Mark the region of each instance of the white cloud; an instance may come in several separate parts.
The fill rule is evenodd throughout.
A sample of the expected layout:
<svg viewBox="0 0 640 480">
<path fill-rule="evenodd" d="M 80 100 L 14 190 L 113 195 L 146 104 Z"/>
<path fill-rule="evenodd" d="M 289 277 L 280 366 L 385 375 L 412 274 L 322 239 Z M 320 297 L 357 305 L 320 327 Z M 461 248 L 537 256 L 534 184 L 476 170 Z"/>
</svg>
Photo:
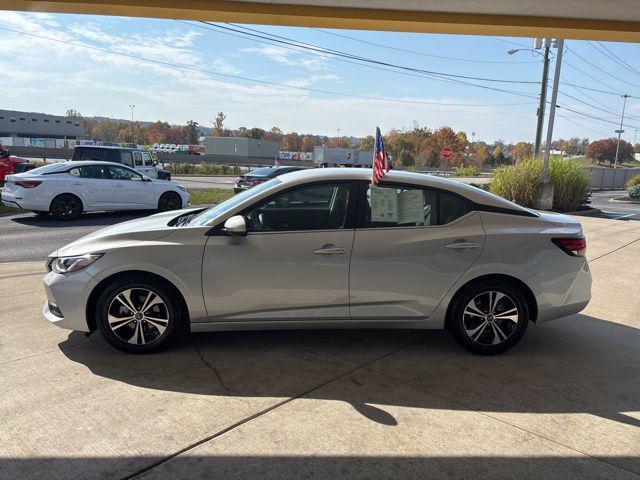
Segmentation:
<svg viewBox="0 0 640 480">
<path fill-rule="evenodd" d="M 245 48 L 241 51 L 248 53 L 255 53 L 279 64 L 289 66 L 302 68 L 313 71 L 322 70 L 326 68 L 329 57 L 325 55 L 309 55 L 298 51 L 276 46 L 269 46 Z"/>
<path fill-rule="evenodd" d="M 223 74 L 238 74 L 242 71 L 237 68 L 222 58 L 216 58 L 212 64 L 212 68 L 215 72 Z"/>
</svg>

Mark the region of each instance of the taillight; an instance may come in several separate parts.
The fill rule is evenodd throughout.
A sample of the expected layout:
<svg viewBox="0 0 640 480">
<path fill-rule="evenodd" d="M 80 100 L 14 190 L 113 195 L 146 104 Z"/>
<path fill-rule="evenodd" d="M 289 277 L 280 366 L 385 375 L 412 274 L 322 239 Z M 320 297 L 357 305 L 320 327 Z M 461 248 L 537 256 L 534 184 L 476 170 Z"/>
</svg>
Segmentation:
<svg viewBox="0 0 640 480">
<path fill-rule="evenodd" d="M 242 179 L 241 177 L 237 177 L 235 180 L 235 183 L 238 184 L 240 183 Z"/>
<path fill-rule="evenodd" d="M 584 257 L 586 253 L 586 239 L 583 237 L 576 237 L 574 238 L 553 238 L 552 242 L 568 254 L 572 256 Z"/>
<path fill-rule="evenodd" d="M 42 183 L 41 181 L 15 181 L 15 184 L 24 188 L 32 188 L 36 187 Z"/>
</svg>

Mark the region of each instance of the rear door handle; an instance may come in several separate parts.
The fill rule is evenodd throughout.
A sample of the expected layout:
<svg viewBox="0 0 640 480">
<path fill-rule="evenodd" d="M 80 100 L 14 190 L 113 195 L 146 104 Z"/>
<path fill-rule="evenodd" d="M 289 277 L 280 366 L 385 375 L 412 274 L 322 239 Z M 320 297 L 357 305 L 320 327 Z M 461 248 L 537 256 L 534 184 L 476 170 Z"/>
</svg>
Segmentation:
<svg viewBox="0 0 640 480">
<path fill-rule="evenodd" d="M 70 183 L 73 185 L 82 185 L 82 182 L 78 181 L 74 181 Z"/>
<path fill-rule="evenodd" d="M 447 248 L 452 249 L 459 250 L 474 249 L 479 247 L 479 244 L 474 242 L 469 242 L 462 240 L 464 241 L 456 241 L 452 243 L 446 245 Z"/>
<path fill-rule="evenodd" d="M 346 248 L 341 247 L 337 247 L 332 244 L 326 244 L 320 249 L 314 251 L 313 253 L 318 255 L 329 256 L 337 255 L 346 253 Z"/>
</svg>

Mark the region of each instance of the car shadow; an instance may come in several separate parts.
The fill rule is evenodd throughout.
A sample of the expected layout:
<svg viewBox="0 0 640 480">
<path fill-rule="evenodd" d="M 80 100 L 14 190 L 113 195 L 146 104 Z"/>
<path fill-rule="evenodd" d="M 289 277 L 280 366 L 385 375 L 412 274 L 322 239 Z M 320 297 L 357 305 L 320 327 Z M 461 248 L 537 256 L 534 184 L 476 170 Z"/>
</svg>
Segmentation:
<svg viewBox="0 0 640 480">
<path fill-rule="evenodd" d="M 87 344 L 71 346 L 80 333 L 74 332 L 58 346 L 70 360 L 86 366 L 96 375 L 144 388 L 204 395 L 225 395 L 255 397 L 307 397 L 347 402 L 365 417 L 380 424 L 395 425 L 396 421 L 383 405 L 433 409 L 439 408 L 496 412 L 590 414 L 638 427 L 640 420 L 624 413 L 640 411 L 640 383 L 637 378 L 640 361 L 640 329 L 585 315 L 576 315 L 553 322 L 531 326 L 521 344 L 505 354 L 492 357 L 475 356 L 464 351 L 444 332 L 410 332 L 395 330 L 339 330 L 201 333 L 191 335 L 172 349 L 158 354 L 134 356 L 117 352 L 100 339 Z"/>
<path fill-rule="evenodd" d="M 35 214 L 18 216 L 11 219 L 14 222 L 26 226 L 48 228 L 61 228 L 91 226 L 107 226 L 133 219 L 145 217 L 158 212 L 152 210 L 137 210 L 133 211 L 103 212 L 92 212 L 84 214 L 78 218 L 73 220 L 58 220 L 51 216 L 40 216 Z"/>
</svg>

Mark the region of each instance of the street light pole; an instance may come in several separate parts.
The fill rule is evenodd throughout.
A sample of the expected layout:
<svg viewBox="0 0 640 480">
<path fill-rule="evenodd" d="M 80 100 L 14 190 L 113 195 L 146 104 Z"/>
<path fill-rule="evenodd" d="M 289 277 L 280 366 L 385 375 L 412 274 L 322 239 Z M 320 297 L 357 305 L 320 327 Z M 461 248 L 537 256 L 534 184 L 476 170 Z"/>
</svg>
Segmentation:
<svg viewBox="0 0 640 480">
<path fill-rule="evenodd" d="M 627 94 L 623 94 L 625 95 L 622 95 L 623 99 L 623 106 L 621 118 L 620 127 L 617 131 L 618 135 L 616 150 L 614 165 L 614 169 L 617 168 L 618 159 L 620 143 L 621 139 L 621 134 L 624 132 L 623 127 L 624 116 L 625 112 L 626 102 L 627 98 L 631 95 Z"/>
<path fill-rule="evenodd" d="M 542 180 L 543 184 L 548 183 L 549 177 L 549 158 L 551 147 L 553 132 L 557 98 L 559 85 L 564 43 L 564 39 L 557 39 L 557 52 L 553 86 L 550 111 L 549 116 L 543 165 Z"/>
<path fill-rule="evenodd" d="M 540 149 L 542 138 L 543 125 L 545 114 L 548 78 L 550 46 L 550 40 L 545 38 L 544 62 L 541 85 L 540 101 L 538 111 L 536 134 L 534 148 L 534 155 L 537 156 L 540 154 Z"/>
<path fill-rule="evenodd" d="M 129 104 L 129 106 L 131 110 L 131 121 L 132 141 L 132 145 L 135 141 L 134 120 L 134 111 L 135 105 L 131 104 Z"/>
</svg>

